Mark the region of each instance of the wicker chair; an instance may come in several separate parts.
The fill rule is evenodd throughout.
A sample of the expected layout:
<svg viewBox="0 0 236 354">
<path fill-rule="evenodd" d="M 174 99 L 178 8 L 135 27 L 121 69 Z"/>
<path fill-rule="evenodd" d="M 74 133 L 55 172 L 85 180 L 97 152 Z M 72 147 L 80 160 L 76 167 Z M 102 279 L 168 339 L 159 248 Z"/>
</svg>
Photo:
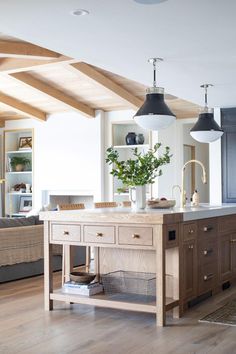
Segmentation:
<svg viewBox="0 0 236 354">
<path fill-rule="evenodd" d="M 96 202 L 95 204 L 94 202 L 94 207 L 97 208 L 111 208 L 118 207 L 118 204 L 115 202 Z"/>
</svg>

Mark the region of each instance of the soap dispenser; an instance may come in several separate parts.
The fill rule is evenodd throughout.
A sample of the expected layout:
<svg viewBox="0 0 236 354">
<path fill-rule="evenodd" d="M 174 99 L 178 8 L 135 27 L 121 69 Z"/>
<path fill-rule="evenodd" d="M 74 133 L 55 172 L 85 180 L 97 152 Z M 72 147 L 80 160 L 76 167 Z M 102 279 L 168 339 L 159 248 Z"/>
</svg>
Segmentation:
<svg viewBox="0 0 236 354">
<path fill-rule="evenodd" d="M 199 195 L 197 191 L 198 190 L 195 190 L 192 196 L 192 205 L 195 206 L 199 206 Z"/>
</svg>

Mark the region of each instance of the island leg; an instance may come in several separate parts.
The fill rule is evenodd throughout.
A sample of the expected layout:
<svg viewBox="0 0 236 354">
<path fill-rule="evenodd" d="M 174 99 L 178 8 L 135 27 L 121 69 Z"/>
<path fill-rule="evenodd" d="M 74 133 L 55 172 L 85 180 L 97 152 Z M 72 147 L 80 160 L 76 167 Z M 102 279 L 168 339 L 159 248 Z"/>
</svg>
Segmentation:
<svg viewBox="0 0 236 354">
<path fill-rule="evenodd" d="M 64 245 L 65 259 L 64 258 L 65 266 L 65 281 L 70 281 L 70 274 L 73 270 L 74 256 L 74 247 L 70 245 Z"/>
<path fill-rule="evenodd" d="M 166 310 L 165 312 L 166 293 L 165 288 L 166 290 L 165 271 L 165 252 L 162 228 L 159 227 L 157 231 L 158 231 L 156 250 L 156 325 L 159 326 L 165 326 L 166 322 Z"/>
<path fill-rule="evenodd" d="M 53 310 L 53 300 L 50 299 L 50 295 L 53 291 L 53 276 L 52 255 L 52 244 L 50 244 L 49 226 L 49 222 L 48 221 L 44 221 L 44 306 L 46 311 L 47 311 Z"/>
<path fill-rule="evenodd" d="M 178 318 L 182 317 L 183 313 L 183 309 L 182 294 L 181 289 L 182 291 L 181 283 L 182 285 L 182 275 L 181 277 L 182 261 L 183 257 L 181 253 L 180 246 L 177 246 L 179 247 L 173 249 L 173 257 L 172 261 L 175 266 L 173 269 L 173 278 L 174 282 L 173 287 L 173 298 L 177 300 L 179 300 L 179 306 L 175 307 L 173 310 L 173 316 L 174 318 Z"/>
</svg>

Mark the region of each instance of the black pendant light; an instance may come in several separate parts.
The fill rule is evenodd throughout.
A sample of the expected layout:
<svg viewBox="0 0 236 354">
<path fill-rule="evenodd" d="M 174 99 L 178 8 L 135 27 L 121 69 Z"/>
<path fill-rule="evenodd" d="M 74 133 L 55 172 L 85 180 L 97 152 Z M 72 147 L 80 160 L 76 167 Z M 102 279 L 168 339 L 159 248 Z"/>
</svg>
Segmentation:
<svg viewBox="0 0 236 354">
<path fill-rule="evenodd" d="M 209 87 L 214 85 L 209 84 L 205 84 L 200 86 L 200 87 L 205 89 L 205 106 L 203 110 L 200 114 L 198 120 L 192 129 L 191 128 L 190 134 L 194 139 L 202 143 L 209 143 L 217 140 L 223 135 L 223 131 L 221 128 L 214 119 L 213 109 L 209 108 L 208 105 L 208 96 L 207 92 L 208 88 Z"/>
<path fill-rule="evenodd" d="M 152 58 L 148 61 L 153 64 L 153 87 L 147 89 L 147 93 L 145 102 L 135 115 L 134 118 L 135 122 L 140 126 L 145 129 L 154 130 L 160 130 L 166 128 L 170 125 L 175 121 L 176 117 L 171 111 L 166 104 L 164 100 L 164 89 L 156 86 L 156 65 L 158 61 L 164 61 L 160 58 Z"/>
</svg>

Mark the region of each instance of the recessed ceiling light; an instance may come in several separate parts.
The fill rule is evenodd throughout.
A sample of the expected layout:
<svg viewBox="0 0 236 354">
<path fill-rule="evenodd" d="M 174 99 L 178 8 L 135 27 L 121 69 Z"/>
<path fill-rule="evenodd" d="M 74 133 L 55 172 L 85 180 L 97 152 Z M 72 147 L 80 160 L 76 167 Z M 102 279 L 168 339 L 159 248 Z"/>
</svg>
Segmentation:
<svg viewBox="0 0 236 354">
<path fill-rule="evenodd" d="M 167 1 L 168 0 L 133 0 L 136 2 L 140 4 L 148 5 L 157 4 Z"/>
<path fill-rule="evenodd" d="M 77 9 L 72 11 L 71 10 L 71 15 L 76 16 L 82 16 L 90 14 L 88 13 L 90 12 L 84 9 Z"/>
</svg>

